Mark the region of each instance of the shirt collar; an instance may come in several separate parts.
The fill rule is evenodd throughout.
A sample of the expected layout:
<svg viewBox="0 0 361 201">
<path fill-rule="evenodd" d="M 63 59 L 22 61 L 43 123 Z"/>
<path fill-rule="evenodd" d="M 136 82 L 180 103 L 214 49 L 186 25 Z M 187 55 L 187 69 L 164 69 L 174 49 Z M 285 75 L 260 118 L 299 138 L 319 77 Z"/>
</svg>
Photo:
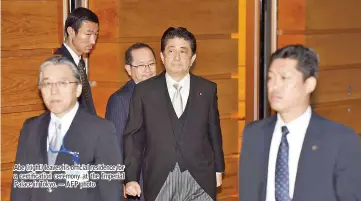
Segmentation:
<svg viewBox="0 0 361 201">
<path fill-rule="evenodd" d="M 74 118 L 77 112 L 79 107 L 79 103 L 77 101 L 75 105 L 68 113 L 67 113 L 62 117 L 61 118 L 57 117 L 54 113 L 51 112 L 51 120 L 52 122 L 57 121 L 61 123 L 63 127 L 63 125 L 69 125 L 69 127 Z"/>
<path fill-rule="evenodd" d="M 287 126 L 291 133 L 291 130 L 299 128 L 301 126 L 308 126 L 308 124 L 310 120 L 312 113 L 311 107 L 309 105 L 308 107 L 302 115 L 288 123 L 287 124 L 285 123 L 280 115 L 281 114 L 277 114 L 277 123 L 280 127 L 285 126 Z"/>
<path fill-rule="evenodd" d="M 64 45 L 67 49 L 71 55 L 74 61 L 78 66 L 79 64 L 79 62 L 81 58 L 81 56 L 79 56 L 65 43 L 63 43 Z"/>
<path fill-rule="evenodd" d="M 166 81 L 168 89 L 169 88 L 175 88 L 172 86 L 176 83 L 180 85 L 179 86 L 185 87 L 186 83 L 189 83 L 190 81 L 190 75 L 188 72 L 187 74 L 183 79 L 178 82 L 173 79 L 168 73 L 165 73 Z"/>
</svg>

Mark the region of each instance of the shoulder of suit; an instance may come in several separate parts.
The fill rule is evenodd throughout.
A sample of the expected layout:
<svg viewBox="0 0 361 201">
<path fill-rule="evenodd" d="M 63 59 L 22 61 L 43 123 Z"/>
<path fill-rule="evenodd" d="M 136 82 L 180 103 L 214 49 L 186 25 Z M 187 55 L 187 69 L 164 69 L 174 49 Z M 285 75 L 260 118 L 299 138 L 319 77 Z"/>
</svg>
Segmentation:
<svg viewBox="0 0 361 201">
<path fill-rule="evenodd" d="M 133 90 L 130 90 L 130 88 L 125 86 L 123 86 L 123 87 L 114 92 L 109 98 L 108 101 L 108 103 L 112 101 L 117 101 L 123 99 L 121 98 L 129 99 L 131 98 Z"/>
<path fill-rule="evenodd" d="M 214 86 L 218 85 L 214 82 L 207 79 L 203 77 L 192 74 L 191 73 L 191 77 L 193 77 L 193 79 L 200 83 L 207 85 L 210 85 Z"/>
<path fill-rule="evenodd" d="M 147 90 L 154 87 L 154 85 L 158 83 L 163 81 L 164 77 L 164 74 L 162 73 L 153 77 L 143 81 L 135 85 L 135 88 L 137 88 L 137 90 L 144 89 L 142 90 Z"/>
<path fill-rule="evenodd" d="M 247 124 L 246 125 L 247 129 L 259 128 L 263 128 L 265 126 L 277 121 L 277 119 L 276 115 L 273 115 L 269 117 L 264 119 L 258 120 L 256 120 Z"/>
<path fill-rule="evenodd" d="M 322 131 L 323 132 L 327 133 L 327 136 L 330 137 L 335 136 L 333 137 L 338 137 L 343 138 L 348 136 L 346 135 L 352 135 L 350 136 L 357 135 L 357 134 L 352 128 L 342 123 L 331 120 L 321 116 L 314 112 L 313 113 L 311 119 L 311 120 L 316 121 L 316 123 Z"/>
<path fill-rule="evenodd" d="M 37 116 L 34 116 L 29 118 L 24 121 L 23 126 L 25 126 L 38 123 L 39 122 L 43 121 L 46 116 L 49 115 L 49 111 L 48 113 L 47 111 Z"/>
<path fill-rule="evenodd" d="M 112 122 L 96 115 L 91 114 L 84 109 L 80 107 L 78 113 L 80 114 L 75 117 L 81 118 L 81 121 L 87 124 L 87 127 L 91 127 L 93 126 L 105 128 L 104 127 L 112 128 L 114 127 Z"/>
<path fill-rule="evenodd" d="M 215 93 L 217 89 L 217 85 L 216 83 L 202 77 L 191 74 L 191 81 L 192 79 L 195 85 L 196 85 L 199 90 L 204 90 L 202 91 L 207 92 L 213 94 L 214 91 Z"/>
<path fill-rule="evenodd" d="M 66 48 L 64 51 L 64 46 L 63 46 L 59 48 L 55 50 L 55 51 L 53 55 L 56 55 L 63 56 L 63 52 L 66 50 L 67 52 Z"/>
</svg>

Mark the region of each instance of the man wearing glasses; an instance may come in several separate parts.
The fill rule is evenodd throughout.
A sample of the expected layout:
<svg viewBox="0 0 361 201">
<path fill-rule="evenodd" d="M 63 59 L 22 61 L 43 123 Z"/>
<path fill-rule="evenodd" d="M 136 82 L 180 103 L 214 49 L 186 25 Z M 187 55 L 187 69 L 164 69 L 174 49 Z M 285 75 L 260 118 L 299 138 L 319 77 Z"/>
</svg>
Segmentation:
<svg viewBox="0 0 361 201">
<path fill-rule="evenodd" d="M 131 79 L 122 87 L 110 96 L 108 101 L 105 115 L 106 119 L 112 121 L 116 127 L 117 135 L 119 139 L 121 150 L 123 150 L 123 134 L 126 124 L 128 116 L 130 99 L 131 99 L 133 91 L 135 85 L 156 75 L 156 63 L 155 54 L 153 50 L 149 45 L 142 43 L 136 43 L 131 46 L 126 50 L 125 55 L 125 68 L 127 72 Z M 140 200 L 144 200 L 143 195 Z M 129 197 L 128 200 L 133 200 L 133 199 Z M 134 200 L 139 200 L 139 199 L 134 198 Z M 142 184 L 142 177 L 141 182 Z"/>
<path fill-rule="evenodd" d="M 40 69 L 38 86 L 42 96 L 45 106 L 49 110 L 39 116 L 33 117 L 26 120 L 21 130 L 18 142 L 18 147 L 15 161 L 15 165 L 32 165 L 30 164 L 56 165 L 60 167 L 64 164 L 71 166 L 75 164 L 84 165 L 115 165 L 120 164 L 121 156 L 114 125 L 110 122 L 87 112 L 87 108 L 80 108 L 77 99 L 81 94 L 82 90 L 81 78 L 79 70 L 69 59 L 59 56 L 54 56 L 42 64 Z M 34 188 L 20 188 L 19 184 L 23 179 L 16 179 L 16 175 L 29 172 L 19 171 L 14 171 L 14 177 L 11 193 L 11 201 L 27 201 L 31 200 L 52 201 L 64 201 L 68 200 L 87 201 L 117 201 L 122 200 L 119 188 L 121 184 L 120 180 L 90 180 L 93 178 L 85 178 L 78 182 L 90 182 L 96 185 L 91 188 L 81 189 L 80 185 L 69 188 L 61 184 L 68 184 L 68 180 L 53 180 L 50 178 L 49 182 L 54 182 L 58 184 L 58 187 Z M 52 173 L 53 177 L 57 173 L 65 173 L 61 170 Z M 25 180 L 25 182 L 35 182 L 40 180 Z M 76 174 L 76 172 L 65 172 L 67 174 Z"/>
</svg>

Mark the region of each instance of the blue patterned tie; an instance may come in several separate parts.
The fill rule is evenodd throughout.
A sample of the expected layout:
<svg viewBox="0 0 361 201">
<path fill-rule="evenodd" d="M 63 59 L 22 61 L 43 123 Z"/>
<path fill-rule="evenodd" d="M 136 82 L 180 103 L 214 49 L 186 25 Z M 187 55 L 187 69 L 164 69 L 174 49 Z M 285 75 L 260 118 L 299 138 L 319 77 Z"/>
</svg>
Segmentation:
<svg viewBox="0 0 361 201">
<path fill-rule="evenodd" d="M 282 126 L 282 138 L 278 152 L 276 164 L 275 181 L 275 195 L 276 201 L 291 201 L 289 194 L 289 168 L 288 164 L 289 154 L 289 147 L 288 142 L 286 137 L 289 132 L 286 126 Z"/>
</svg>

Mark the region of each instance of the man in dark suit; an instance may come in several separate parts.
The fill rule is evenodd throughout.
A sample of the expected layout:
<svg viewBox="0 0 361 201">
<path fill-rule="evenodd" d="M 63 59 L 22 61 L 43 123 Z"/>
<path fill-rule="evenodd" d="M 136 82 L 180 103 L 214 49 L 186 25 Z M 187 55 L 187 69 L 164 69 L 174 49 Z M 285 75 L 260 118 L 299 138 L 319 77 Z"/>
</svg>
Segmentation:
<svg viewBox="0 0 361 201">
<path fill-rule="evenodd" d="M 278 113 L 269 118 L 248 124 L 244 130 L 240 162 L 239 194 L 241 201 L 351 201 L 361 200 L 361 139 L 353 130 L 341 124 L 326 119 L 313 112 L 310 106 L 310 97 L 316 86 L 319 62 L 317 54 L 313 50 L 301 45 L 290 45 L 278 50 L 272 55 L 269 69 L 267 86 L 268 90 L 268 98 L 272 109 Z"/>
<path fill-rule="evenodd" d="M 87 8 L 80 7 L 75 9 L 72 13 L 70 13 L 65 22 L 65 29 L 64 31 L 66 38 L 61 48 L 57 49 L 54 54 L 63 56 L 67 58 L 75 64 L 79 68 L 80 74 L 82 78 L 82 85 L 83 90 L 81 95 L 79 99 L 79 103 L 81 108 L 87 108 L 90 113 L 96 115 L 96 111 L 94 105 L 92 97 L 91 87 L 88 79 L 88 75 L 89 71 L 86 66 L 82 56 L 86 54 L 90 53 L 96 42 L 98 36 L 99 26 L 99 21 L 97 15 Z"/>
<path fill-rule="evenodd" d="M 39 88 L 41 92 L 44 103 L 49 111 L 25 121 L 20 134 L 17 153 L 16 155 L 15 166 L 32 164 L 55 165 L 60 168 L 62 164 L 72 165 L 76 164 L 83 165 L 116 165 L 121 163 L 120 150 L 114 126 L 111 122 L 90 114 L 80 107 L 77 100 L 81 93 L 82 88 L 80 75 L 77 67 L 65 57 L 54 56 L 41 65 L 39 77 Z M 21 180 L 20 174 L 29 172 L 20 169 L 14 173 L 11 195 L 11 201 L 62 201 L 66 200 L 87 201 L 117 201 L 121 200 L 120 179 L 116 179 L 111 181 L 86 177 L 75 181 L 82 182 L 79 186 L 71 188 L 67 180 L 59 179 L 55 178 L 55 174 L 64 173 L 63 170 L 52 172 L 53 178 L 48 178 L 49 182 L 53 182 L 57 183 L 58 187 L 22 188 L 19 184 Z M 40 179 L 31 180 L 26 178 L 25 182 L 39 182 Z M 90 187 L 81 189 L 82 184 L 93 184 Z M 77 172 L 71 171 L 65 171 L 66 174 L 77 174 Z M 39 175 L 42 172 L 35 172 Z"/>
<path fill-rule="evenodd" d="M 144 182 L 144 195 L 146 200 L 166 201 L 175 200 L 216 200 L 216 186 L 220 186 L 224 169 L 224 159 L 217 99 L 217 89 L 216 84 L 200 77 L 190 74 L 189 70 L 196 58 L 196 41 L 194 35 L 184 28 L 176 28 L 170 27 L 164 33 L 161 40 L 161 59 L 165 67 L 166 71 L 135 86 L 130 106 L 129 117 L 124 136 L 124 156 L 126 176 L 125 180 L 126 186 L 126 193 L 133 196 L 142 194 L 138 183 L 143 151 L 144 149 L 144 160 L 142 167 Z"/>
<path fill-rule="evenodd" d="M 105 115 L 106 119 L 112 121 L 116 128 L 117 134 L 120 138 L 120 142 L 121 152 L 123 149 L 123 134 L 126 124 L 129 112 L 129 106 L 133 91 L 135 85 L 147 79 L 156 75 L 156 62 L 155 55 L 153 49 L 149 45 L 142 43 L 136 43 L 131 46 L 126 50 L 125 55 L 125 68 L 128 74 L 132 78 L 124 86 L 111 95 L 108 101 Z M 144 200 L 143 194 L 139 200 Z M 132 198 L 128 198 L 128 200 L 133 200 Z M 142 185 L 142 177 L 140 182 Z M 133 199 L 138 200 L 137 197 Z"/>
</svg>

